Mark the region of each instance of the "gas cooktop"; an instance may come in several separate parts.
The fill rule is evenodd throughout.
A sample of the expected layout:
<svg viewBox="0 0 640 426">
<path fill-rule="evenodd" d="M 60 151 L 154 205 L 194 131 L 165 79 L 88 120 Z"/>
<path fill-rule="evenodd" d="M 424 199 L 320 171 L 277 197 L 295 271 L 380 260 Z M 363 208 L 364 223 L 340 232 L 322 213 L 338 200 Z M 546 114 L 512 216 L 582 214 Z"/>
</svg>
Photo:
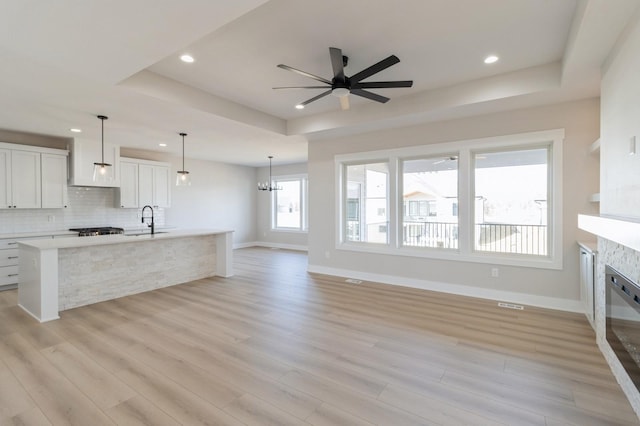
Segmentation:
<svg viewBox="0 0 640 426">
<path fill-rule="evenodd" d="M 73 228 L 68 230 L 72 231 L 77 232 L 79 236 L 95 236 L 102 235 L 123 234 L 125 229 L 116 227 L 88 227 L 86 228 Z"/>
</svg>

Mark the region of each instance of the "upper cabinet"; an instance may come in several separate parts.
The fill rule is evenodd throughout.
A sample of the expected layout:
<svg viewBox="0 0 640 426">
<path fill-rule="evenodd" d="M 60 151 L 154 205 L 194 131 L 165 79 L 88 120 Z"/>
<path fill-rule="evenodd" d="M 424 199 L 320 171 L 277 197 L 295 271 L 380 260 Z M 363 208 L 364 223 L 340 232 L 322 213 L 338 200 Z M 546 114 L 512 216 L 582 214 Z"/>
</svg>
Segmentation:
<svg viewBox="0 0 640 426">
<path fill-rule="evenodd" d="M 42 153 L 41 159 L 42 195 L 42 208 L 67 208 L 67 155 L 53 154 L 48 154 Z"/>
<path fill-rule="evenodd" d="M 128 158 L 122 158 L 120 164 L 120 183 L 121 183 L 117 205 L 122 208 L 140 208 L 146 205 L 149 205 L 155 208 L 163 208 L 170 207 L 170 165 L 166 163 L 144 160 Z"/>
<path fill-rule="evenodd" d="M 62 208 L 66 206 L 67 155 L 67 151 L 31 146 L 0 143 L 0 208 Z"/>
<path fill-rule="evenodd" d="M 86 139 L 76 138 L 70 143 L 71 166 L 70 171 L 69 185 L 74 186 L 120 187 L 120 173 L 119 168 L 120 164 L 120 146 L 104 143 L 104 162 L 112 165 L 113 169 L 113 180 L 108 183 L 97 183 L 93 181 L 94 162 L 102 162 L 101 142 Z"/>
</svg>

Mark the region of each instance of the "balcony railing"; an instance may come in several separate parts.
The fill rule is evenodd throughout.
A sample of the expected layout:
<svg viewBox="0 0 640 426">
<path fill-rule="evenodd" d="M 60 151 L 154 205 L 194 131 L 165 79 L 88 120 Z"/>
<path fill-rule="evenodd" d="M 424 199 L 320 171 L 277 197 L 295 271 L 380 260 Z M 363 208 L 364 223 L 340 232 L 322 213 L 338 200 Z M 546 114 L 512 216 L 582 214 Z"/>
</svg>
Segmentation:
<svg viewBox="0 0 640 426">
<path fill-rule="evenodd" d="M 547 246 L 548 234 L 546 225 L 529 225 L 507 224 L 476 224 L 476 239 L 475 250 L 487 252 L 508 253 L 512 253 L 545 256 L 548 254 Z"/>
<path fill-rule="evenodd" d="M 458 223 L 436 222 L 403 221 L 403 246 L 424 247 L 454 249 L 458 248 Z"/>
<path fill-rule="evenodd" d="M 476 251 L 544 256 L 548 255 L 547 246 L 548 229 L 546 225 L 497 224 L 475 224 L 475 242 L 474 247 Z M 454 249 L 458 249 L 458 224 L 446 222 L 403 221 L 402 245 L 408 247 L 416 247 Z M 347 241 L 359 241 L 381 243 L 387 243 L 387 222 L 368 224 L 362 229 L 359 221 L 347 221 Z"/>
</svg>

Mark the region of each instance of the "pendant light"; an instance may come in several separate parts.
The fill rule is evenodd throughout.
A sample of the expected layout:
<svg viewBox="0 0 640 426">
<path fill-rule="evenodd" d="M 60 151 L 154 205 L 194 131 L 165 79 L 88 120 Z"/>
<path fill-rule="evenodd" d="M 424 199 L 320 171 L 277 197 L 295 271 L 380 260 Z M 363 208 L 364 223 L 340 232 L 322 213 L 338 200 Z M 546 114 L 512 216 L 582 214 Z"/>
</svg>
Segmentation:
<svg viewBox="0 0 640 426">
<path fill-rule="evenodd" d="M 102 145 L 101 150 L 101 162 L 95 162 L 94 164 L 93 181 L 97 183 L 109 183 L 113 181 L 113 173 L 112 164 L 105 163 L 104 158 L 104 120 L 108 120 L 108 117 L 103 115 L 96 116 L 101 120 L 102 126 L 101 140 Z"/>
<path fill-rule="evenodd" d="M 182 170 L 177 171 L 176 186 L 190 186 L 191 182 L 190 179 L 189 172 L 185 170 L 184 163 L 185 156 L 184 153 L 184 137 L 188 135 L 185 133 L 179 133 L 180 136 L 182 136 Z"/>
<path fill-rule="evenodd" d="M 265 182 L 258 182 L 258 190 L 263 191 L 271 191 L 282 190 L 282 186 L 276 185 L 274 181 L 272 179 L 272 160 L 273 156 L 268 156 L 269 160 L 269 181 Z"/>
</svg>

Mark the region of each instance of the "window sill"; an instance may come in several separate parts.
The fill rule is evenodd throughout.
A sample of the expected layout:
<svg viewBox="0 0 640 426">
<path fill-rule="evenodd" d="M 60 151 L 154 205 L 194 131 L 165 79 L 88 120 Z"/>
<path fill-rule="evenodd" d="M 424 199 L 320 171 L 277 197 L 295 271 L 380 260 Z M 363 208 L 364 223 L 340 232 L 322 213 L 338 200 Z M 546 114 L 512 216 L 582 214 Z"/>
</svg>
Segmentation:
<svg viewBox="0 0 640 426">
<path fill-rule="evenodd" d="M 386 244 L 366 243 L 344 243 L 336 245 L 336 249 L 340 250 L 394 256 L 414 257 L 427 259 L 451 261 L 488 264 L 556 270 L 562 270 L 562 258 L 553 258 L 537 256 L 515 255 L 504 255 L 493 253 L 462 253 L 456 249 L 439 249 L 402 247 L 398 248 L 392 247 Z"/>
<path fill-rule="evenodd" d="M 286 233 L 303 234 L 307 234 L 309 230 L 303 230 L 292 228 L 273 228 L 269 231 L 277 233 Z"/>
</svg>

